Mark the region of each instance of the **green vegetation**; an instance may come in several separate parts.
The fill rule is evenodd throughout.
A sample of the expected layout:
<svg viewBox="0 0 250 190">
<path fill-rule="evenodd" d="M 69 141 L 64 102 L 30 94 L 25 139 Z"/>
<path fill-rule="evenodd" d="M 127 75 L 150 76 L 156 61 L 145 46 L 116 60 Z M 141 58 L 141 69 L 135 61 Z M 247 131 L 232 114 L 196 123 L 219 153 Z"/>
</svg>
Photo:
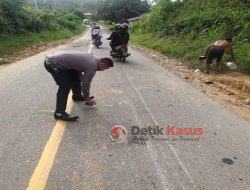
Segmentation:
<svg viewBox="0 0 250 190">
<path fill-rule="evenodd" d="M 169 56 L 186 59 L 193 63 L 193 66 L 196 67 L 200 64 L 197 60 L 200 55 L 204 52 L 207 46 L 216 40 L 225 38 L 227 36 L 232 36 L 234 41 L 233 46 L 235 52 L 236 62 L 238 65 L 238 70 L 246 73 L 250 73 L 250 21 L 250 5 L 248 0 L 211 0 L 207 1 L 195 0 L 179 0 L 175 1 L 167 0 L 160 0 L 153 8 L 150 14 L 149 14 L 136 24 L 135 24 L 131 30 L 131 38 L 133 42 L 158 51 Z M 223 62 L 227 61 L 229 56 L 224 56 Z"/>
<path fill-rule="evenodd" d="M 84 27 L 83 25 L 79 25 L 79 27 L 75 30 L 64 29 L 53 31 L 49 31 L 47 30 L 40 32 L 33 33 L 29 32 L 16 35 L 0 35 L 0 42 L 1 40 L 0 47 L 0 57 L 6 56 L 7 55 L 11 55 L 15 54 L 25 48 L 29 47 L 33 45 L 42 43 L 46 42 L 50 42 L 63 39 L 68 39 L 75 35 L 82 33 Z"/>
<path fill-rule="evenodd" d="M 40 8 L 38 9 L 29 5 L 28 3 L 23 0 L 5 0 L 0 2 L 0 58 L 4 57 L 11 54 L 14 54 L 24 48 L 43 42 L 48 42 L 71 37 L 74 35 L 79 34 L 84 30 L 84 26 L 82 24 L 82 20 L 83 16 L 78 11 L 72 10 L 56 10 L 44 9 Z"/>
<path fill-rule="evenodd" d="M 127 19 L 138 16 L 149 11 L 150 6 L 147 1 L 135 0 L 104 0 L 98 5 L 97 12 L 97 18 L 111 21 L 116 22 L 125 22 L 126 20 Z"/>
<path fill-rule="evenodd" d="M 29 3 L 29 5 L 35 5 L 35 2 L 37 2 L 37 6 L 40 8 L 44 8 L 54 10 L 75 10 L 87 12 L 92 12 L 96 10 L 97 4 L 101 1 L 99 0 L 27 0 L 25 1 Z"/>
<path fill-rule="evenodd" d="M 115 23 L 113 22 L 101 22 L 103 23 L 99 23 L 109 30 L 111 30 L 111 31 L 115 30 Z"/>
</svg>

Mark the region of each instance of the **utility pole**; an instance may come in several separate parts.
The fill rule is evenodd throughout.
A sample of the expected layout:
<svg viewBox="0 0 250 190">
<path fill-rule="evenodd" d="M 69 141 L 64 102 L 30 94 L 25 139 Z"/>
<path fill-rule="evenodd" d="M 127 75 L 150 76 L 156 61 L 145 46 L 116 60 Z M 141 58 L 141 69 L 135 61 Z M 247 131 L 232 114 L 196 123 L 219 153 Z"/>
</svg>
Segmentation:
<svg viewBox="0 0 250 190">
<path fill-rule="evenodd" d="M 76 0 L 76 9 L 78 9 L 78 0 Z"/>
<path fill-rule="evenodd" d="M 34 0 L 35 6 L 37 10 L 38 8 L 37 0 Z"/>
</svg>

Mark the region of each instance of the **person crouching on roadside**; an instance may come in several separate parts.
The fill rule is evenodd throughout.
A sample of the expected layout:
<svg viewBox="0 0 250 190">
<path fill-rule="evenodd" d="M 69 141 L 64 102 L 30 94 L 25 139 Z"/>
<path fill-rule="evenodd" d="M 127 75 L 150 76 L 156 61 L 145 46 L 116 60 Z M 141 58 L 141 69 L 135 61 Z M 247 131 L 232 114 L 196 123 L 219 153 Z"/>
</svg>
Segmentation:
<svg viewBox="0 0 250 190">
<path fill-rule="evenodd" d="M 223 40 L 220 40 L 216 41 L 209 46 L 207 48 L 204 56 L 200 56 L 199 60 L 207 59 L 206 66 L 206 73 L 209 74 L 210 66 L 214 59 L 216 58 L 216 69 L 218 69 L 218 68 L 221 63 L 222 58 L 224 54 L 225 50 L 228 50 L 231 56 L 231 59 L 234 60 L 234 55 L 232 47 L 232 38 L 230 37 L 228 37 Z"/>
</svg>

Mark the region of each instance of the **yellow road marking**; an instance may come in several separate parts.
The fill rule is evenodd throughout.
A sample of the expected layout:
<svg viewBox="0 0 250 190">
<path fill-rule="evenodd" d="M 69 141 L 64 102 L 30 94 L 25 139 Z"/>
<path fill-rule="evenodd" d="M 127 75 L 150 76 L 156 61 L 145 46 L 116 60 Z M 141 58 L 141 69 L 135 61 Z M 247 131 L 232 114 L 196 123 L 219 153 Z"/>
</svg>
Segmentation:
<svg viewBox="0 0 250 190">
<path fill-rule="evenodd" d="M 55 157 L 66 127 L 67 123 L 68 122 L 60 121 L 58 120 L 46 145 L 40 159 L 30 180 L 28 185 L 27 190 L 42 190 L 44 189 L 48 179 L 49 173 L 53 165 Z M 73 106 L 72 96 L 72 92 L 71 91 L 68 97 L 66 112 L 70 114 L 72 110 Z M 90 54 L 93 47 L 92 43 L 88 50 Z"/>
<path fill-rule="evenodd" d="M 66 129 L 67 122 L 62 121 L 58 120 L 46 145 L 40 159 L 30 180 L 28 185 L 27 190 L 43 190 L 45 187 L 49 174 L 50 171 L 53 165 L 56 154 L 60 143 L 64 133 L 65 127 Z M 71 97 L 73 93 L 70 93 L 68 97 L 67 107 L 66 111 L 67 113 L 71 113 L 73 105 L 73 102 Z"/>
</svg>

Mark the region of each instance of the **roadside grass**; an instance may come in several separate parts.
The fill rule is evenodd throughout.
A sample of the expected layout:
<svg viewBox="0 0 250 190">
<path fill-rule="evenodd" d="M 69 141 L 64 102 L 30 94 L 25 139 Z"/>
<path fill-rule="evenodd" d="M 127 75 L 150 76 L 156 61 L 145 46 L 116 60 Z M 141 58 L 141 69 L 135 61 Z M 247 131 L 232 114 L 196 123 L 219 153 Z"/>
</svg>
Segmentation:
<svg viewBox="0 0 250 190">
<path fill-rule="evenodd" d="M 30 32 L 24 33 L 17 35 L 6 35 L 0 34 L 0 58 L 4 58 L 8 56 L 12 56 L 16 54 L 22 50 L 29 47 L 37 45 L 41 43 L 47 43 L 55 41 L 64 39 L 68 39 L 83 32 L 86 28 L 87 27 L 83 25 L 79 25 L 75 30 L 71 30 L 64 28 L 57 30 L 52 31 L 48 30 L 39 32 Z M 2 64 L 6 63 L 6 61 L 2 61 L 0 64 Z"/>
<path fill-rule="evenodd" d="M 104 23 L 99 23 L 109 30 L 111 30 L 111 31 L 115 29 L 115 23 L 111 22 L 113 23 L 108 22 L 110 23 L 106 22 L 102 22 Z"/>
<path fill-rule="evenodd" d="M 130 39 L 132 43 L 140 45 L 147 48 L 152 49 L 163 54 L 173 58 L 178 58 L 189 61 L 192 68 L 201 68 L 205 63 L 198 61 L 199 56 L 205 53 L 206 48 L 210 43 L 214 41 L 214 36 L 212 33 L 205 38 L 201 38 L 198 40 L 193 40 L 191 36 L 179 37 L 163 37 L 161 38 L 156 36 L 151 33 L 140 33 L 131 31 L 130 34 Z M 246 73 L 250 74 L 250 54 L 249 50 L 250 48 L 250 44 L 236 41 L 233 45 L 235 56 L 236 63 L 238 66 L 237 70 Z M 228 53 L 225 53 L 225 57 L 224 55 L 221 66 L 223 70 L 228 70 L 224 63 L 229 61 L 230 57 Z"/>
</svg>

